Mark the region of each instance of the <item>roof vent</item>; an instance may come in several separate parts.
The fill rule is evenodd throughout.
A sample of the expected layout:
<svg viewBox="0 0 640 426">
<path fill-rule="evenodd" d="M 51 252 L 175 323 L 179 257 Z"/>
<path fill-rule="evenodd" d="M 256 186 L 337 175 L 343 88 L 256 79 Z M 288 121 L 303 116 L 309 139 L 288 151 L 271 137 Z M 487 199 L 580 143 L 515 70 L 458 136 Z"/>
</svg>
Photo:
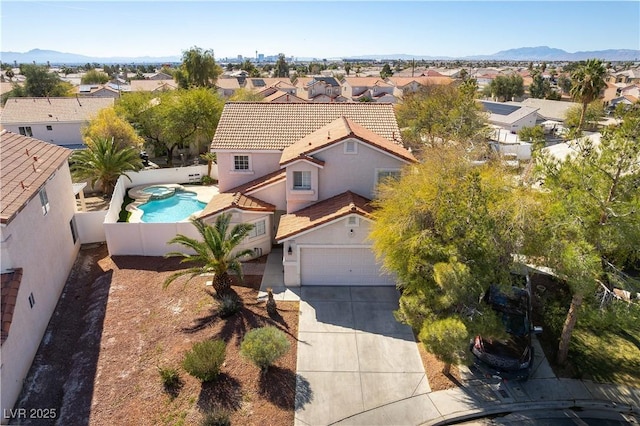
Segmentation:
<svg viewBox="0 0 640 426">
<path fill-rule="evenodd" d="M 328 131 L 327 134 L 327 139 L 330 139 L 330 131 Z"/>
</svg>

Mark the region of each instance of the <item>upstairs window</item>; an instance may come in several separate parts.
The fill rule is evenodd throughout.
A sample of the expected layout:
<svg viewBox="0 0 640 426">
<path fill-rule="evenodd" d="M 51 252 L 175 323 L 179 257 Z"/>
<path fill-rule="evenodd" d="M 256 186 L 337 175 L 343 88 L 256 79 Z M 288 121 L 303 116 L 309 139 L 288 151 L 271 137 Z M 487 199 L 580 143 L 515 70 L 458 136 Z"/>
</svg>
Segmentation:
<svg viewBox="0 0 640 426">
<path fill-rule="evenodd" d="M 24 127 L 20 126 L 19 129 L 19 133 L 24 136 L 32 137 L 33 136 L 32 132 L 32 128 L 29 126 Z"/>
<path fill-rule="evenodd" d="M 254 227 L 248 234 L 249 239 L 250 238 L 254 238 L 265 234 L 266 232 L 265 220 L 264 220 L 253 223 Z"/>
<path fill-rule="evenodd" d="M 293 190 L 311 190 L 311 171 L 293 171 Z"/>
<path fill-rule="evenodd" d="M 377 184 L 382 183 L 391 180 L 399 180 L 401 176 L 401 171 L 392 169 L 390 170 L 379 170 L 378 169 L 376 179 L 377 177 Z"/>
<path fill-rule="evenodd" d="M 347 154 L 356 154 L 357 152 L 357 145 L 356 141 L 352 140 L 349 140 L 344 143 L 344 153 Z"/>
<path fill-rule="evenodd" d="M 239 171 L 246 171 L 250 170 L 249 157 L 248 155 L 235 155 L 234 158 L 234 170 Z"/>
<path fill-rule="evenodd" d="M 44 188 L 40 190 L 39 195 L 41 203 L 43 214 L 43 215 L 47 215 L 48 211 L 49 211 L 50 207 L 47 194 L 45 188 Z"/>
</svg>

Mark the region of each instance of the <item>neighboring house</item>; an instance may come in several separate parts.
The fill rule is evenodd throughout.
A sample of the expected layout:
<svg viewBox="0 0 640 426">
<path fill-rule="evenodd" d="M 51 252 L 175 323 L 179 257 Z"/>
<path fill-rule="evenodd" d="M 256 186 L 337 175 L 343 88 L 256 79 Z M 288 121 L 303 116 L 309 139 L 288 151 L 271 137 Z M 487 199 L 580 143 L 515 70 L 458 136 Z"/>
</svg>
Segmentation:
<svg viewBox="0 0 640 426">
<path fill-rule="evenodd" d="M 347 285 L 394 285 L 393 278 L 382 272 L 371 249 L 371 242 L 367 239 L 371 222 L 371 199 L 375 197 L 377 184 L 382 180 L 399 176 L 403 167 L 416 160 L 402 145 L 392 104 L 350 103 L 304 104 L 226 103 L 210 149 L 217 153 L 220 194 L 213 198 L 200 216 L 209 222 L 222 212 L 230 212 L 234 223 L 247 222 L 255 224 L 254 232 L 243 244 L 243 248 L 252 248 L 257 255 L 269 253 L 273 243 L 284 244 L 284 284 L 291 286 L 322 284 Z"/>
<path fill-rule="evenodd" d="M 247 77 L 245 83 L 245 88 L 251 90 L 256 91 L 260 91 L 265 89 L 269 87 L 276 87 L 285 91 L 288 91 L 287 88 L 292 86 L 291 81 L 289 77 L 277 78 L 255 78 Z"/>
<path fill-rule="evenodd" d="M 280 103 L 307 103 L 308 101 L 304 99 L 300 98 L 294 94 L 291 94 L 271 87 L 260 92 L 264 97 L 263 102 Z"/>
<path fill-rule="evenodd" d="M 295 83 L 297 87 L 297 96 L 312 102 L 346 102 L 348 99 L 341 95 L 342 92 L 340 83 L 333 77 L 316 76 L 309 78 L 298 78 Z"/>
<path fill-rule="evenodd" d="M 615 83 L 634 84 L 640 84 L 640 69 L 631 69 L 629 70 L 621 71 L 614 74 L 615 79 Z"/>
<path fill-rule="evenodd" d="M 1 298 L 2 323 L 0 380 L 2 385 L 1 400 L 3 414 L 13 408 L 37 350 L 80 248 L 74 217 L 76 205 L 68 163 L 70 150 L 29 137 L 4 131 L 0 135 L 0 176 L 1 194 L 0 233 L 2 293 Z"/>
<path fill-rule="evenodd" d="M 431 85 L 448 85 L 452 83 L 453 79 L 449 77 L 443 76 L 417 77 L 392 77 L 387 77 L 386 81 L 394 86 L 393 95 L 397 98 L 401 98 L 407 94 L 416 92 L 422 88 Z"/>
<path fill-rule="evenodd" d="M 354 101 L 360 101 L 365 100 L 377 102 L 394 103 L 398 100 L 394 95 L 394 85 L 380 78 L 372 77 L 346 77 L 342 84 L 342 96 Z"/>
<path fill-rule="evenodd" d="M 71 98 L 64 98 L 9 98 L 5 105 L 2 115 L 2 125 L 4 129 L 16 133 L 70 148 L 78 148 L 84 146 L 80 129 L 87 124 L 101 109 L 114 106 L 114 98 L 77 97 Z"/>
<path fill-rule="evenodd" d="M 217 91 L 221 96 L 226 98 L 231 97 L 239 88 L 240 90 L 240 85 L 237 78 L 218 78 L 216 81 L 216 87 Z"/>
<path fill-rule="evenodd" d="M 638 103 L 640 101 L 637 97 L 630 95 L 624 95 L 613 99 L 609 103 L 606 110 L 611 111 L 615 110 L 617 106 L 621 104 L 627 106 L 633 105 Z"/>
<path fill-rule="evenodd" d="M 528 98 L 520 102 L 505 102 L 509 105 L 530 107 L 531 108 L 537 109 L 537 119 L 538 123 L 550 120 L 560 122 L 558 123 L 563 123 L 565 119 L 567 111 L 572 108 L 582 106 L 579 103 L 544 99 Z"/>
<path fill-rule="evenodd" d="M 132 80 L 130 83 L 130 87 L 132 92 L 161 92 L 178 89 L 178 84 L 172 79 L 166 79 L 164 80 Z"/>
<path fill-rule="evenodd" d="M 76 93 L 80 96 L 85 97 L 92 97 L 111 98 L 115 99 L 120 97 L 120 92 L 117 90 L 112 88 L 108 85 L 91 84 L 87 85 L 80 85 L 77 89 Z"/>
<path fill-rule="evenodd" d="M 524 127 L 532 127 L 536 125 L 538 108 L 534 108 L 526 106 L 515 105 L 506 103 L 487 101 L 478 101 L 489 114 L 488 120 L 492 124 L 500 127 L 513 133 L 516 133 Z"/>
<path fill-rule="evenodd" d="M 173 80 L 173 76 L 170 75 L 163 72 L 159 72 L 151 75 L 146 78 L 149 80 L 155 80 L 162 81 Z"/>
</svg>

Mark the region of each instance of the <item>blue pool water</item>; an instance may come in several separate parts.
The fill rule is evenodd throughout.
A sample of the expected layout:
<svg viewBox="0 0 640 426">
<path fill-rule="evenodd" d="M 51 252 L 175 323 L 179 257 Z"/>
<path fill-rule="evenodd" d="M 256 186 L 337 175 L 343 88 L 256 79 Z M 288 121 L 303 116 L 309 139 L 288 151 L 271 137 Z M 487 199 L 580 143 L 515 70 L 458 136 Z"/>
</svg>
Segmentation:
<svg viewBox="0 0 640 426">
<path fill-rule="evenodd" d="M 196 194 L 191 192 L 181 191 L 176 191 L 174 195 L 170 197 L 158 200 L 151 200 L 137 207 L 144 212 L 140 221 L 147 223 L 169 223 L 178 222 L 186 219 L 192 214 L 197 211 L 204 209 L 206 204 L 201 202 L 196 199 Z"/>
<path fill-rule="evenodd" d="M 151 186 L 144 189 L 143 188 L 143 192 L 151 195 L 155 197 L 162 198 L 167 197 L 171 195 L 175 192 L 175 188 L 170 188 L 163 186 Z"/>
</svg>

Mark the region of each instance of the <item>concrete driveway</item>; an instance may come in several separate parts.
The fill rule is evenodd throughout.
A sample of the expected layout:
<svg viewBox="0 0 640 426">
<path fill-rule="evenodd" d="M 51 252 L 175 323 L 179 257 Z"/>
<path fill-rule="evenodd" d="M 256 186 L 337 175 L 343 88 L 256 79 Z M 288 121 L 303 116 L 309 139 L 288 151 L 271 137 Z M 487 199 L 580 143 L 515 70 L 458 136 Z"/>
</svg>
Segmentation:
<svg viewBox="0 0 640 426">
<path fill-rule="evenodd" d="M 418 424 L 421 419 L 410 418 L 414 410 L 406 409 L 394 410 L 393 418 L 386 418 L 390 413 L 383 414 L 384 407 L 398 407 L 398 401 L 416 404 L 416 397 L 426 396 L 430 389 L 411 328 L 396 321 L 392 313 L 398 306 L 399 294 L 394 287 L 309 287 L 301 288 L 299 331 L 295 425 L 318 425 L 359 423 L 358 419 L 364 414 L 370 419 L 375 418 L 382 424 Z M 396 417 L 405 414 L 410 417 Z"/>
</svg>

